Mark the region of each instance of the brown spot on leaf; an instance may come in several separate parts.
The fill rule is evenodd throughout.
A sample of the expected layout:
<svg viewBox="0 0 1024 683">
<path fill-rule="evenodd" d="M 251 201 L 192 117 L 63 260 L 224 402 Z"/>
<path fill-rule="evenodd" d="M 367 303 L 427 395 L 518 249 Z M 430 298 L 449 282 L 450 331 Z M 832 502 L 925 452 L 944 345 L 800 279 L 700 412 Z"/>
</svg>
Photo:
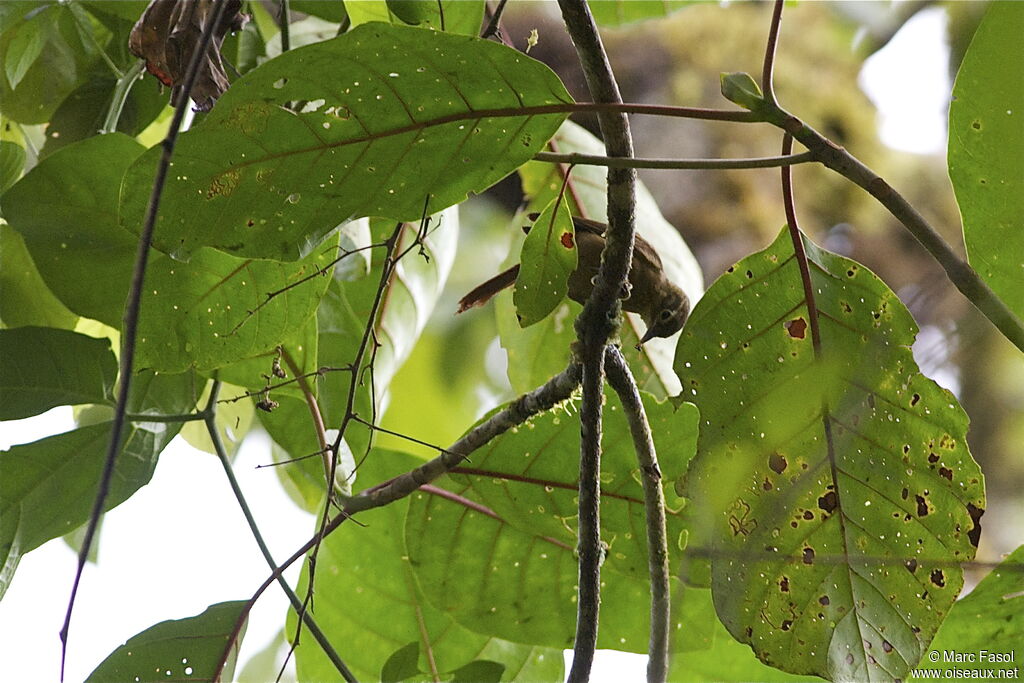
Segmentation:
<svg viewBox="0 0 1024 683">
<path fill-rule="evenodd" d="M 791 338 L 798 339 L 805 339 L 807 328 L 807 322 L 801 317 L 785 322 L 784 326 Z"/>
<path fill-rule="evenodd" d="M 950 481 L 952 481 L 953 477 L 953 473 L 951 469 L 944 467 L 940 467 L 939 472 L 940 475 Z"/>
<path fill-rule="evenodd" d="M 765 478 L 762 484 L 762 488 L 766 491 L 769 491 L 773 489 L 773 485 L 769 478 L 765 477 Z"/>
<path fill-rule="evenodd" d="M 773 471 L 778 474 L 782 474 L 786 469 L 788 465 L 786 458 L 782 455 L 776 452 L 771 454 L 769 457 L 768 464 L 770 468 Z"/>
<path fill-rule="evenodd" d="M 928 455 L 928 462 L 933 464 L 938 462 L 940 458 L 939 457 L 936 453 L 932 452 Z"/>
<path fill-rule="evenodd" d="M 567 231 L 562 233 L 560 237 L 560 241 L 562 245 L 565 249 L 570 250 L 574 248 L 574 236 L 572 232 Z"/>
<path fill-rule="evenodd" d="M 845 659 L 847 664 L 851 666 L 854 662 L 854 657 L 852 653 L 848 653 Z"/>
<path fill-rule="evenodd" d="M 893 648 L 892 644 L 885 640 L 883 640 L 882 644 L 883 650 L 887 653 L 892 652 Z"/>
<path fill-rule="evenodd" d="M 745 630 L 745 634 L 747 638 L 753 637 L 752 636 L 752 627 L 748 626 Z"/>
<path fill-rule="evenodd" d="M 813 548 L 805 546 L 803 549 L 802 558 L 803 563 L 808 565 L 813 564 L 815 555 Z"/>
<path fill-rule="evenodd" d="M 974 525 L 968 533 L 969 540 L 974 547 L 977 547 L 980 539 L 981 528 L 980 521 L 981 516 L 985 513 L 984 509 L 977 507 L 972 503 L 968 503 L 967 508 L 969 514 Z"/>
<path fill-rule="evenodd" d="M 914 406 L 919 402 L 920 398 L 920 394 L 916 393 L 914 393 L 910 402 L 910 406 Z"/>
<path fill-rule="evenodd" d="M 837 496 L 835 491 L 829 491 L 818 499 L 819 508 L 823 510 L 827 514 L 831 514 L 835 509 L 837 505 Z"/>
<path fill-rule="evenodd" d="M 918 563 L 916 559 L 911 558 L 905 562 L 905 566 L 909 572 L 913 574 L 916 573 L 916 569 L 918 568 Z"/>
<path fill-rule="evenodd" d="M 901 490 L 901 495 L 904 500 L 907 500 L 909 495 L 909 490 L 905 487 Z"/>
<path fill-rule="evenodd" d="M 792 625 L 792 620 L 786 619 L 788 620 L 783 620 L 781 624 L 781 630 L 786 631 L 790 630 L 790 629 Z"/>
<path fill-rule="evenodd" d="M 929 577 L 931 582 L 935 585 L 941 588 L 945 586 L 945 579 L 944 574 L 941 569 L 936 569 L 931 572 Z"/>
<path fill-rule="evenodd" d="M 779 580 L 780 591 L 785 592 L 789 592 L 790 588 L 789 587 L 789 581 L 788 577 L 784 576 Z"/>
<path fill-rule="evenodd" d="M 802 516 L 804 520 L 808 520 L 809 521 L 814 519 L 814 513 L 809 510 L 805 510 Z"/>
<path fill-rule="evenodd" d="M 830 600 L 828 596 L 827 595 L 823 595 L 821 596 L 820 596 L 818 601 L 820 605 L 827 606 L 830 604 Z"/>
<path fill-rule="evenodd" d="M 923 496 L 915 494 L 915 499 L 917 503 L 917 516 L 922 517 L 929 515 L 929 508 L 926 500 Z"/>
</svg>

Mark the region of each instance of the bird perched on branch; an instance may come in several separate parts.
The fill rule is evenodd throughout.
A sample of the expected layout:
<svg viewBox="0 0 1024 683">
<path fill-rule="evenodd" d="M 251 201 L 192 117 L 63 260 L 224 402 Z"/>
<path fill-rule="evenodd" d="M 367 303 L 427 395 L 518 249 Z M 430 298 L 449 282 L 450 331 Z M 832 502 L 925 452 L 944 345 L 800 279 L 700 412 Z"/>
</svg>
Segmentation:
<svg viewBox="0 0 1024 683">
<path fill-rule="evenodd" d="M 650 243 L 636 234 L 629 276 L 629 284 L 622 303 L 623 310 L 639 314 L 648 328 L 640 341 L 640 345 L 655 337 L 670 337 L 681 329 L 690 312 L 690 302 L 685 293 L 667 278 L 660 258 Z M 568 280 L 568 296 L 582 305 L 592 293 L 594 279 L 597 275 L 605 242 L 606 224 L 573 216 L 579 264 Z M 479 285 L 461 299 L 457 313 L 461 313 L 475 306 L 481 306 L 502 290 L 514 284 L 521 268 L 517 264 Z M 531 214 L 531 219 L 536 220 L 536 214 Z"/>
</svg>

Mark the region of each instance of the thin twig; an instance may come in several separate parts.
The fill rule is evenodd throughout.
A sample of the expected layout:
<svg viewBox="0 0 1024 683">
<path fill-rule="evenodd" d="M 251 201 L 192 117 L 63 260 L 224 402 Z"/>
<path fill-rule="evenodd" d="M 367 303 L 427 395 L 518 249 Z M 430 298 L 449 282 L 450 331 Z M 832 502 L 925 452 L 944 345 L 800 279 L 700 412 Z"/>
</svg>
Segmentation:
<svg viewBox="0 0 1024 683">
<path fill-rule="evenodd" d="M 647 669 L 647 683 L 662 683 L 667 679 L 670 633 L 670 577 L 664 493 L 662 489 L 662 476 L 649 424 L 636 383 L 619 349 L 613 345 L 606 348 L 605 364 L 609 383 L 619 396 L 631 433 L 640 468 L 644 496 L 649 572 L 651 588 L 649 659 Z"/>
<path fill-rule="evenodd" d="M 291 47 L 290 40 L 290 0 L 280 0 L 279 26 L 281 37 L 281 49 L 282 53 L 289 51 Z"/>
<path fill-rule="evenodd" d="M 774 6 L 767 40 L 762 72 L 762 89 L 764 97 L 768 102 L 775 103 L 774 84 L 773 76 L 777 45 L 780 31 L 783 3 L 777 1 Z"/>
<path fill-rule="evenodd" d="M 491 17 L 490 21 L 480 35 L 480 39 L 487 39 L 494 35 L 499 34 L 499 25 L 507 0 L 500 0 Z"/>
<path fill-rule="evenodd" d="M 532 159 L 537 161 L 583 165 L 605 166 L 609 168 L 682 169 L 706 170 L 727 169 L 756 169 L 786 166 L 817 161 L 814 154 L 810 152 L 770 157 L 727 159 L 664 159 L 611 157 L 576 153 L 537 152 Z"/>
<path fill-rule="evenodd" d="M 316 396 L 297 363 L 283 344 L 280 348 L 282 357 L 297 382 L 308 408 L 322 456 L 325 476 L 330 477 L 332 456 L 326 437 L 326 429 Z M 327 477 L 326 482 L 328 491 L 334 491 L 334 482 Z"/>
<path fill-rule="evenodd" d="M 219 381 L 214 381 L 207 406 L 203 412 L 204 420 L 209 436 L 227 477 L 237 502 L 260 550 L 272 572 L 276 572 L 277 566 L 252 514 L 239 484 L 234 474 L 228 455 L 216 426 L 216 413 L 217 397 L 221 386 Z M 356 679 L 308 611 L 301 612 L 303 621 L 325 654 L 345 680 L 351 683 L 355 683 Z M 283 576 L 278 573 L 277 581 L 298 614 L 302 603 Z"/>
<path fill-rule="evenodd" d="M 619 324 L 621 309 L 619 294 L 627 281 L 633 251 L 636 177 L 634 169 L 608 168 L 608 230 L 600 268 L 592 291 L 576 323 L 582 369 L 581 436 L 579 498 L 579 578 L 576 633 L 572 666 L 568 678 L 569 683 L 581 683 L 589 679 L 597 642 L 600 595 L 600 568 L 604 551 L 600 536 L 600 483 L 601 427 L 604 373 L 604 347 Z M 571 39 L 575 46 L 591 95 L 595 102 L 621 105 L 622 99 L 593 17 L 585 0 L 559 0 L 560 9 Z M 606 110 L 597 113 L 608 156 L 630 158 L 634 154 L 626 113 Z"/>
<path fill-rule="evenodd" d="M 214 31 L 221 22 L 228 3 L 224 0 L 219 0 L 210 21 L 206 24 L 188 65 L 182 87 L 181 97 L 162 145 L 163 151 L 156 173 L 143 227 L 139 239 L 128 299 L 125 308 L 119 371 L 120 385 L 111 430 L 111 436 L 89 521 L 79 553 L 77 567 L 63 625 L 60 632 L 61 648 L 61 682 L 64 678 L 66 654 L 71 617 L 81 578 L 109 492 L 117 457 L 121 447 L 132 380 L 141 300 L 150 247 L 169 166 L 179 131 L 190 101 L 190 95 L 195 83 L 201 62 L 211 42 Z"/>
</svg>

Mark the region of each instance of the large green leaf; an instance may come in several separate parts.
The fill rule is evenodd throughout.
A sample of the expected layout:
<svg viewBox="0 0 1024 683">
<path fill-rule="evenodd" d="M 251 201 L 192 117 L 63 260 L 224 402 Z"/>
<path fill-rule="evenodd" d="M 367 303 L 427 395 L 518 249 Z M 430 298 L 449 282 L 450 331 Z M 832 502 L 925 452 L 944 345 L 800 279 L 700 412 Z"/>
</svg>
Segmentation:
<svg viewBox="0 0 1024 683">
<path fill-rule="evenodd" d="M 521 330 L 515 325 L 513 310 L 507 297 L 499 295 L 496 305 L 501 342 L 509 355 L 509 377 L 515 391 L 528 391 L 563 369 L 568 361 L 570 344 L 576 338 L 572 323 L 580 307 L 568 301 L 553 315 L 529 329 Z M 698 264 L 677 230 L 665 220 L 649 192 L 641 182 L 637 185 L 636 231 L 653 245 L 660 255 L 669 278 L 687 292 L 692 302 L 703 292 L 703 278 Z M 679 385 L 671 365 L 676 340 L 656 338 L 644 344 L 640 352 L 634 348 L 645 330 L 639 316 L 627 312 L 620 332 L 624 353 L 637 378 L 640 388 L 660 398 L 678 393 Z M 570 186 L 564 194 L 573 214 L 600 221 L 606 220 L 607 199 L 606 195 L 607 171 L 604 167 L 580 165 L 573 167 Z M 531 199 L 531 209 L 539 210 L 559 194 L 562 186 L 562 169 L 557 165 L 544 162 L 529 162 L 520 169 L 524 190 Z M 560 153 L 576 152 L 593 155 L 605 155 L 604 145 L 583 127 L 567 121 L 559 128 L 550 145 Z"/>
<path fill-rule="evenodd" d="M 358 524 L 346 524 L 323 542 L 317 561 L 316 620 L 331 641 L 341 648 L 343 658 L 360 680 L 380 680 L 382 668 L 396 650 L 412 645 L 404 662 L 410 673 L 426 672 L 435 674 L 452 672 L 476 659 L 494 660 L 506 666 L 501 680 L 553 681 L 562 679 L 562 657 L 560 651 L 519 645 L 468 630 L 454 623 L 451 617 L 431 606 L 418 590 L 406 552 L 402 531 L 409 503 L 405 500 L 358 515 Z M 422 464 L 416 457 L 375 449 L 358 472 L 363 489 Z M 313 640 L 304 635 L 296 657 L 301 680 L 333 680 L 338 674 Z M 290 617 L 289 633 L 294 633 L 294 613 Z M 359 643 L 358 647 L 345 648 L 344 643 Z"/>
<path fill-rule="evenodd" d="M 682 486 L 692 500 L 700 539 L 712 554 L 712 584 L 717 611 L 733 636 L 750 645 L 764 662 L 795 673 L 812 673 L 836 680 L 890 680 L 904 677 L 917 662 L 964 582 L 957 563 L 974 557 L 985 500 L 982 476 L 966 445 L 967 418 L 950 393 L 919 373 L 910 350 L 917 328 L 907 309 L 884 284 L 860 264 L 820 250 L 805 239 L 817 318 L 811 319 L 790 237 L 785 229 L 772 246 L 732 266 L 706 293 L 687 324 L 675 360 L 686 397 L 699 403 L 703 420 L 698 453 Z M 814 325 L 820 329 L 820 359 L 815 352 Z"/>
<path fill-rule="evenodd" d="M 20 234 L 8 225 L 0 223 L 0 327 L 15 327 L 33 325 L 68 329 L 74 327 L 78 317 L 64 306 L 53 294 L 42 280 Z"/>
<path fill-rule="evenodd" d="M 406 526 L 406 545 L 421 589 L 431 602 L 470 629 L 515 641 L 554 647 L 571 645 L 575 623 L 577 516 L 579 425 L 572 409 L 558 408 L 496 438 L 472 456 L 468 463 L 435 483 L 446 492 L 443 496 L 422 491 L 414 494 Z M 608 394 L 603 436 L 602 487 L 602 540 L 609 546 L 603 567 L 602 618 L 599 646 L 638 652 L 646 651 L 648 622 L 647 555 L 642 486 L 629 431 L 616 396 Z M 695 406 L 660 404 L 648 399 L 645 404 L 666 481 L 684 471 L 694 451 L 698 418 Z M 671 555 L 676 559 L 685 534 L 679 513 L 670 510 L 668 525 Z"/>
<path fill-rule="evenodd" d="M 9 330 L 0 330 L 0 407 L 0 420 L 20 419 L 41 413 L 55 406 L 111 402 L 117 370 L 117 362 L 107 339 L 98 339 L 67 330 L 42 327 L 23 327 Z"/>
<path fill-rule="evenodd" d="M 323 236 L 346 218 L 373 215 L 416 221 L 425 211 L 432 214 L 492 185 L 534 155 L 564 118 L 564 114 L 532 115 L 521 113 L 526 107 L 572 101 L 558 79 L 546 66 L 496 43 L 434 31 L 373 23 L 361 26 L 337 38 L 294 50 L 270 61 L 235 82 L 202 125 L 179 138 L 154 243 L 162 250 L 185 255 L 206 244 L 238 255 L 293 260 L 309 252 Z M 160 151 L 154 148 L 137 162 L 125 179 L 122 216 L 130 230 L 138 227 Z"/>
<path fill-rule="evenodd" d="M 963 220 L 964 235 L 971 264 L 993 289 L 1019 317 L 1024 318 L 1024 197 L 1024 43 L 1024 4 L 1013 2 L 992 2 L 965 55 L 955 82 L 950 110 L 948 154 L 949 171 Z"/>
<path fill-rule="evenodd" d="M 16 182 L 21 176 L 25 166 L 26 156 L 24 148 L 20 144 L 5 140 L 0 140 L 0 193 L 4 192 Z"/>
<path fill-rule="evenodd" d="M 5 218 L 22 236 L 43 279 L 56 296 L 75 313 L 115 326 L 119 326 L 130 279 L 136 240 L 116 223 L 120 180 L 126 169 L 145 149 L 141 144 L 122 134 L 116 133 L 87 139 L 62 149 L 42 161 L 3 196 Z"/>
<path fill-rule="evenodd" d="M 1017 661 L 1012 667 L 1005 655 L 1020 652 L 1019 647 L 1024 640 L 1024 546 L 1021 546 L 996 567 L 964 598 L 955 604 L 929 647 L 929 654 L 922 658 L 919 667 L 940 671 L 932 678 L 946 678 L 959 677 L 964 671 L 990 668 L 1019 670 Z M 946 653 L 972 655 L 977 659 L 952 662 Z M 958 669 L 957 675 L 945 670 Z M 912 680 L 926 680 L 922 677 Z"/>
<path fill-rule="evenodd" d="M 209 682 L 233 679 L 238 650 L 244 635 L 247 617 L 243 619 L 241 630 L 236 627 L 247 605 L 246 601 L 216 603 L 197 616 L 161 622 L 134 636 L 108 656 L 90 675 L 87 681 L 98 683 L 115 680 L 154 683 L 159 681 L 178 680 Z"/>
</svg>

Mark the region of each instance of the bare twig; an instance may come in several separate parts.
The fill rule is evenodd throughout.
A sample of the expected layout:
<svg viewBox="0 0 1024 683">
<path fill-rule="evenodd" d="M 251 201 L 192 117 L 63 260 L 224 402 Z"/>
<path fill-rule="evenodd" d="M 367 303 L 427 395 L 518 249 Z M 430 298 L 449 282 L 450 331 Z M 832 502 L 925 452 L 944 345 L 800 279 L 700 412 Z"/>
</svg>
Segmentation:
<svg viewBox="0 0 1024 683">
<path fill-rule="evenodd" d="M 613 345 L 606 348 L 605 362 L 609 383 L 619 396 L 631 433 L 640 468 L 644 497 L 651 599 L 650 614 L 651 619 L 647 683 L 661 683 L 667 679 L 670 631 L 670 580 L 664 493 L 662 489 L 662 477 L 650 428 L 635 381 L 619 349 Z"/>
<path fill-rule="evenodd" d="M 290 38 L 290 0 L 280 0 L 279 17 L 279 26 L 281 37 L 281 49 L 282 53 L 289 51 L 291 47 Z"/>
<path fill-rule="evenodd" d="M 537 152 L 533 160 L 578 165 L 589 165 L 604 166 L 609 168 L 705 170 L 726 169 L 756 169 L 786 166 L 817 161 L 814 154 L 809 152 L 771 157 L 726 159 L 662 159 L 610 157 L 577 153 L 567 153 Z"/>
<path fill-rule="evenodd" d="M 498 4 L 491 17 L 489 22 L 479 36 L 483 39 L 487 39 L 496 34 L 500 39 L 500 22 L 507 0 L 499 0 Z M 485 5 L 489 11 L 489 6 Z"/>
<path fill-rule="evenodd" d="M 167 135 L 162 144 L 162 156 L 158 165 L 143 227 L 139 237 L 137 251 L 128 298 L 123 319 L 122 343 L 119 372 L 120 383 L 109 443 L 94 502 L 78 558 L 78 562 L 64 621 L 60 632 L 61 648 L 61 680 L 63 682 L 70 623 L 80 581 L 109 492 L 118 453 L 122 442 L 134 367 L 134 358 L 141 300 L 150 247 L 169 166 L 179 131 L 190 101 L 190 95 L 196 81 L 200 66 L 217 26 L 221 23 L 227 4 L 226 0 L 219 0 L 210 21 L 205 26 L 189 62 L 182 85 L 182 96 L 177 106 Z"/>
<path fill-rule="evenodd" d="M 308 408 L 322 456 L 328 492 L 333 492 L 334 482 L 330 478 L 332 456 L 330 447 L 326 438 L 326 429 L 316 396 L 297 363 L 285 347 L 280 347 L 282 357 L 298 384 Z"/>
<path fill-rule="evenodd" d="M 215 381 L 212 386 L 209 401 L 203 412 L 204 421 L 210 438 L 240 508 L 259 548 L 272 572 L 276 572 L 277 566 L 269 549 L 264 540 L 233 471 L 228 455 L 216 426 L 216 406 L 221 382 Z M 295 610 L 300 614 L 307 627 L 325 654 L 345 680 L 351 683 L 355 683 L 356 679 L 308 611 L 300 611 L 302 602 L 282 575 L 277 574 L 276 579 Z"/>
</svg>

